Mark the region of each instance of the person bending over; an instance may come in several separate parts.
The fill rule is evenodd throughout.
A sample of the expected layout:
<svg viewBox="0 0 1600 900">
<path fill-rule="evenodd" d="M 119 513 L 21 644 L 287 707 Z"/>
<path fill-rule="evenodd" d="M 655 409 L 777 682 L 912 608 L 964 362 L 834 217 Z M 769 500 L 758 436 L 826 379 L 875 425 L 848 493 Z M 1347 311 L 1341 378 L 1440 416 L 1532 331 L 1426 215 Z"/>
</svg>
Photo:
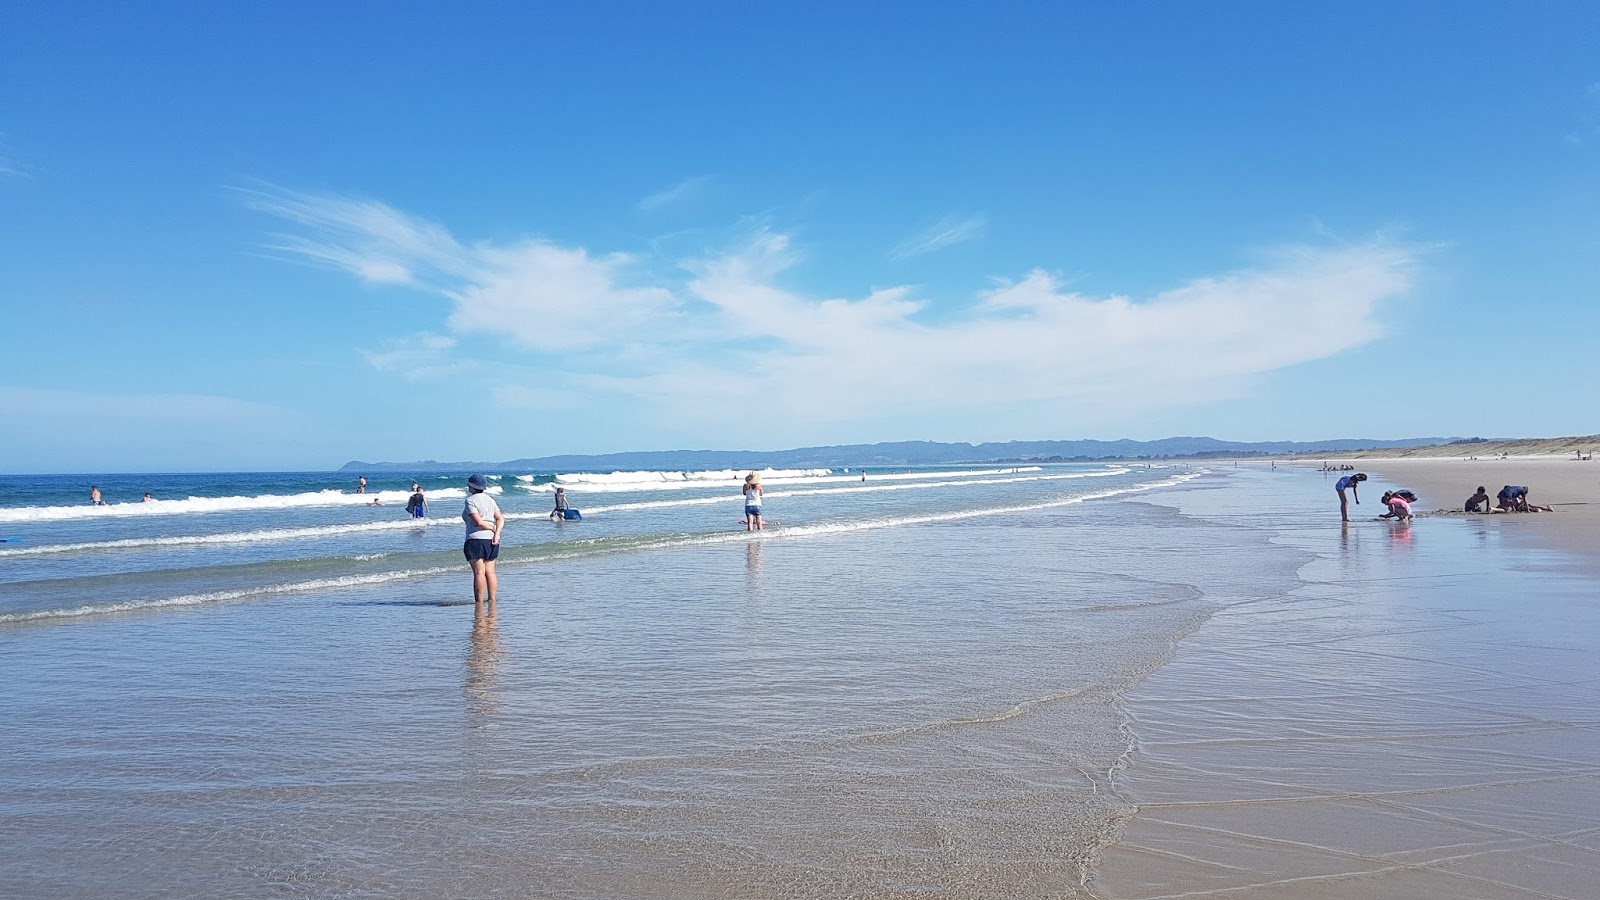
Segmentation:
<svg viewBox="0 0 1600 900">
<path fill-rule="evenodd" d="M 1336 483 L 1336 491 L 1340 500 L 1341 516 L 1342 522 L 1349 522 L 1349 499 L 1354 499 L 1355 503 L 1359 506 L 1359 499 L 1357 489 L 1358 484 L 1368 479 L 1364 473 L 1357 473 L 1352 475 L 1341 477 Z M 1349 498 L 1345 495 L 1347 490 L 1349 491 Z"/>
<path fill-rule="evenodd" d="M 1480 486 L 1476 489 L 1476 493 L 1467 499 L 1464 506 L 1464 511 L 1468 513 L 1488 513 L 1490 504 L 1490 498 L 1484 486 Z"/>
</svg>

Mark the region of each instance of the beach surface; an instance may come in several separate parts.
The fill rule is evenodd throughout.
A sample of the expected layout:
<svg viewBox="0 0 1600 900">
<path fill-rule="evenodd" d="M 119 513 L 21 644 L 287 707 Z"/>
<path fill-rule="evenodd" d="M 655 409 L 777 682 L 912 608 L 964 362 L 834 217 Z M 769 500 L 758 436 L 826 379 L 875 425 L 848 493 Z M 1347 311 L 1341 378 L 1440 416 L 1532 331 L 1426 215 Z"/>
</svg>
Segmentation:
<svg viewBox="0 0 1600 900">
<path fill-rule="evenodd" d="M 1279 532 L 1276 542 L 1312 553 L 1294 590 L 1268 601 L 1230 604 L 1183 641 L 1171 662 L 1130 692 L 1127 706 L 1139 746 L 1122 786 L 1137 811 L 1096 872 L 1095 894 L 1108 900 L 1205 897 L 1275 898 L 1592 898 L 1600 877 L 1600 694 L 1600 612 L 1592 542 L 1595 505 L 1593 482 L 1600 467 L 1575 461 L 1360 460 L 1373 515 L 1383 489 L 1409 486 L 1424 499 L 1416 509 L 1457 508 L 1476 485 L 1528 484 L 1537 502 L 1557 504 L 1555 514 L 1422 516 L 1407 526 L 1362 516 L 1342 527 L 1331 482 L 1338 476 L 1278 463 L 1276 471 L 1251 467 L 1228 489 L 1194 487 L 1177 498 L 1184 515 L 1233 522 L 1240 513 L 1230 494 L 1245 486 L 1258 501 L 1248 515 Z M 1313 500 L 1320 513 L 1308 519 L 1303 512 Z"/>
<path fill-rule="evenodd" d="M 1590 897 L 1600 878 L 1599 579 L 1588 559 L 1549 540 L 1588 515 L 1578 481 L 1557 482 L 1561 468 L 1403 469 L 1367 460 L 1362 516 L 1341 527 L 1330 473 L 1293 465 L 1077 466 L 858 473 L 797 472 L 769 482 L 775 531 L 746 535 L 731 478 L 581 480 L 582 524 L 548 522 L 549 478 L 505 475 L 498 497 L 510 520 L 496 613 L 473 610 L 448 493 L 459 478 L 438 478 L 439 517 L 422 526 L 307 476 L 241 475 L 222 485 L 169 485 L 157 507 L 0 506 L 26 540 L 0 557 L 0 712 L 13 752 L 0 756 L 0 897 L 207 896 L 1097 898 Z M 1561 512 L 1518 516 L 1423 515 L 1407 526 L 1369 518 L 1385 486 L 1416 489 L 1422 512 L 1454 506 L 1475 484 L 1523 483 Z"/>
</svg>

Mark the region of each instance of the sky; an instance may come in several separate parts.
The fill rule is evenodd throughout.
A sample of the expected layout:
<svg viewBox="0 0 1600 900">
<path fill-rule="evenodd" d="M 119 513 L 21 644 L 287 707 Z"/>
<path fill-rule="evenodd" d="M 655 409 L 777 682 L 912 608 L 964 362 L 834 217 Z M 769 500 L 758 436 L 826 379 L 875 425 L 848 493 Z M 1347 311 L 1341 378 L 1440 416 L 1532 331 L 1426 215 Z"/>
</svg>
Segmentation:
<svg viewBox="0 0 1600 900">
<path fill-rule="evenodd" d="M 1599 433 L 1594 362 L 1600 307 L 1600 4 L 1582 2 L 883 3 L 112 3 L 5 3 L 0 21 L 0 472 L 322 470 L 350 461 L 479 460 L 662 449 L 774 449 L 897 440 L 993 441 L 1205 435 L 1232 440 L 1570 435 Z"/>
</svg>

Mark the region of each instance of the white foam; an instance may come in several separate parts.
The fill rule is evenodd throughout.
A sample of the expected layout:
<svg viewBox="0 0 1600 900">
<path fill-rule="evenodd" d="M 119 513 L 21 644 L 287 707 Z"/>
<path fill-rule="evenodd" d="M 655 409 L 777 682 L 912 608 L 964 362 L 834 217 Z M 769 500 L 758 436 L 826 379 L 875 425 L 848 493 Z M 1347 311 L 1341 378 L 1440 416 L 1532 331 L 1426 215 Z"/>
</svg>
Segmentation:
<svg viewBox="0 0 1600 900">
<path fill-rule="evenodd" d="M 533 475 L 516 476 L 524 490 L 534 493 L 553 493 L 558 486 L 575 493 L 607 493 L 697 489 L 706 490 L 729 488 L 737 491 L 749 470 L 726 469 L 689 472 L 642 471 L 633 472 L 557 474 L 552 482 L 535 485 Z M 806 484 L 860 482 L 862 474 L 834 475 L 832 469 L 758 470 L 764 485 L 802 483 Z M 957 479 L 1040 471 L 1043 467 L 1026 466 L 1000 469 L 889 473 L 869 476 L 873 482 L 889 481 Z"/>
<path fill-rule="evenodd" d="M 232 590 L 183 595 L 169 598 L 131 601 L 113 604 L 89 605 L 64 609 L 44 610 L 26 613 L 0 614 L 0 623 L 16 623 L 170 607 L 191 606 L 253 597 L 305 592 L 326 589 L 374 585 L 418 577 L 457 572 L 457 568 L 433 567 L 427 569 L 396 571 L 357 576 L 345 576 Z"/>
<path fill-rule="evenodd" d="M 412 492 L 391 490 L 357 495 L 332 489 L 295 494 L 272 494 L 253 496 L 205 497 L 112 504 L 97 506 L 78 504 L 67 506 L 37 506 L 0 509 L 0 523 L 38 523 L 81 519 L 153 517 L 221 512 L 319 507 L 348 507 L 371 506 L 376 498 L 384 506 L 394 505 L 403 507 Z M 427 494 L 430 503 L 442 499 L 458 499 L 465 496 L 465 488 L 444 488 Z M 503 494 L 504 487 L 497 485 L 488 488 L 487 494 Z"/>
<path fill-rule="evenodd" d="M 916 482 L 886 483 L 863 482 L 848 477 L 817 479 L 822 485 L 791 483 L 787 489 L 765 491 L 764 496 L 769 498 L 927 490 L 932 489 L 968 487 L 1025 482 L 1043 482 L 1106 477 L 1127 474 L 1129 469 L 1052 474 L 1031 474 L 1008 477 L 991 477 L 999 472 L 1042 472 L 1041 467 L 1025 467 L 1017 469 L 995 470 L 977 474 L 992 476 L 981 478 L 938 478 Z M 742 498 L 734 485 L 716 485 L 730 492 L 726 495 L 588 506 L 581 508 L 585 515 L 613 512 L 736 503 Z M 549 513 L 512 513 L 505 515 L 507 519 L 532 519 L 547 518 Z M 925 477 L 929 476 L 903 475 L 899 477 Z"/>
<path fill-rule="evenodd" d="M 407 530 L 423 527 L 446 526 L 462 527 L 460 518 L 426 518 L 352 524 L 320 526 L 286 529 L 271 529 L 213 534 L 122 539 L 118 540 L 32 546 L 0 550 L 0 557 L 20 557 L 75 552 L 222 544 L 301 540 L 340 535 Z"/>
</svg>

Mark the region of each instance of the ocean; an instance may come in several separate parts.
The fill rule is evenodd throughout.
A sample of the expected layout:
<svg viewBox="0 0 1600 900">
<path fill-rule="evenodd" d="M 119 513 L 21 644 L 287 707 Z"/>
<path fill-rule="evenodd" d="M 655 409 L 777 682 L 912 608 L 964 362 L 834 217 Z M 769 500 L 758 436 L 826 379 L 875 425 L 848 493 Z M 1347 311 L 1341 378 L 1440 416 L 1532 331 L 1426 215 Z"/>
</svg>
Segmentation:
<svg viewBox="0 0 1600 900">
<path fill-rule="evenodd" d="M 363 496 L 348 473 L 0 477 L 0 572 L 0 717 L 8 733 L 0 773 L 0 895 L 22 897 L 148 896 L 547 897 L 1083 896 L 1097 859 L 1134 812 L 1120 778 L 1137 746 L 1123 698 L 1218 609 L 1285 596 L 1313 552 L 1276 542 L 1272 523 L 1185 514 L 1176 498 L 1238 476 L 1193 465 L 1075 465 L 766 471 L 767 532 L 745 533 L 739 472 L 493 473 L 491 491 L 507 515 L 497 609 L 475 610 L 462 545 L 460 474 L 373 475 Z M 415 523 L 403 512 L 413 479 L 425 486 L 431 516 Z M 582 521 L 550 522 L 554 486 L 564 485 Z M 87 504 L 92 482 L 110 505 Z"/>
</svg>

